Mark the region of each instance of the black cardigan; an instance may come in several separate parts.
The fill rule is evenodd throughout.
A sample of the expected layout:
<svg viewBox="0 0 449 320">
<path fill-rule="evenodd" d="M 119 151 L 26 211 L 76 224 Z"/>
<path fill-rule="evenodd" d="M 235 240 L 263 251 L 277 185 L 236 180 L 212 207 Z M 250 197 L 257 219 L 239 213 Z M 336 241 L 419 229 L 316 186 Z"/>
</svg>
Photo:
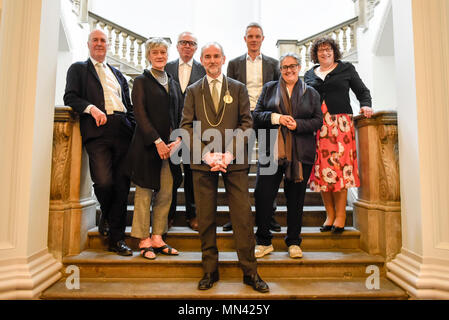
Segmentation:
<svg viewBox="0 0 449 320">
<path fill-rule="evenodd" d="M 137 123 L 135 132 L 129 148 L 127 163 L 128 174 L 132 182 L 143 188 L 148 188 L 156 190 L 160 189 L 160 173 L 162 162 L 154 142 L 160 137 L 167 145 L 170 141 L 170 129 L 175 129 L 179 127 L 183 104 L 182 96 L 179 84 L 168 75 L 168 80 L 169 92 L 156 80 L 148 70 L 144 70 L 143 74 L 135 78 L 133 87 L 132 96 L 136 121 Z M 174 185 L 178 187 L 182 179 L 182 175 L 179 165 L 174 165 L 170 160 L 170 166 L 174 180 Z"/>
<path fill-rule="evenodd" d="M 320 93 L 321 101 L 325 100 L 330 114 L 338 114 L 342 113 L 351 114 L 353 113 L 350 103 L 349 91 L 350 87 L 355 94 L 360 103 L 361 107 L 371 107 L 371 97 L 369 89 L 363 83 L 353 65 L 349 62 L 345 62 L 338 60 L 338 64 L 336 68 L 327 75 L 324 81 L 316 75 L 314 71 L 320 65 L 316 65 L 311 69 L 307 71 L 304 77 L 304 81 L 309 85 L 313 87 Z"/>
</svg>

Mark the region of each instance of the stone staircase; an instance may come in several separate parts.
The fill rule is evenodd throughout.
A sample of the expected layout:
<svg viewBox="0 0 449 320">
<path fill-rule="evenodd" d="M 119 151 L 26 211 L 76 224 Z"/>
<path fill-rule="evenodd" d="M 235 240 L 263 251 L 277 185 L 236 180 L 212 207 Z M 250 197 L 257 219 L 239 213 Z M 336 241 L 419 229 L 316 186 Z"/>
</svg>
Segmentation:
<svg viewBox="0 0 449 320">
<path fill-rule="evenodd" d="M 138 240 L 130 237 L 135 188 L 131 187 L 129 199 L 127 226 L 126 232 L 128 245 L 135 251 L 132 257 L 122 257 L 106 251 L 106 240 L 99 235 L 97 226 L 88 232 L 88 244 L 86 249 L 78 255 L 68 256 L 63 259 L 64 268 L 74 265 L 80 269 L 80 290 L 69 290 L 66 286 L 67 274 L 58 282 L 43 293 L 40 299 L 283 299 L 407 299 L 407 294 L 385 278 L 385 259 L 380 256 L 370 255 L 360 249 L 360 232 L 353 227 L 352 207 L 347 208 L 347 230 L 341 235 L 320 232 L 319 227 L 325 219 L 325 211 L 319 194 L 308 190 L 306 195 L 302 234 L 303 241 L 301 246 L 304 252 L 303 259 L 292 259 L 288 257 L 287 248 L 283 240 L 286 234 L 286 207 L 284 194 L 280 192 L 277 198 L 276 220 L 283 226 L 280 233 L 273 232 L 274 252 L 258 260 L 258 271 L 261 277 L 270 284 L 270 293 L 261 295 L 242 283 L 242 273 L 238 263 L 232 232 L 224 232 L 221 226 L 228 221 L 229 210 L 222 180 L 220 177 L 217 217 L 217 243 L 220 253 L 220 280 L 212 289 L 205 291 L 197 291 L 197 284 L 202 275 L 200 240 L 197 233 L 186 226 L 183 189 L 182 185 L 178 192 L 178 211 L 174 225 L 168 232 L 166 241 L 181 252 L 178 256 L 171 256 L 158 255 L 156 260 L 150 261 L 139 257 Z M 366 278 L 371 275 L 366 272 L 368 266 L 378 267 L 380 279 L 378 290 L 366 289 Z M 255 161 L 249 173 L 252 208 L 254 214 Z"/>
</svg>

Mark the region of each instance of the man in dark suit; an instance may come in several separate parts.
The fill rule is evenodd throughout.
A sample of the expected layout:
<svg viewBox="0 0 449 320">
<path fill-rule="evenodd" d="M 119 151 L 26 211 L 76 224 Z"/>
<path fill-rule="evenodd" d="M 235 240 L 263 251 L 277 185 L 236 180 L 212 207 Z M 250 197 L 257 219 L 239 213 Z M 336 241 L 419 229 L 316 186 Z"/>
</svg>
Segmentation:
<svg viewBox="0 0 449 320">
<path fill-rule="evenodd" d="M 244 38 L 248 49 L 247 53 L 234 59 L 229 62 L 227 70 L 227 76 L 243 83 L 247 86 L 250 102 L 251 115 L 256 107 L 259 96 L 265 83 L 279 80 L 280 74 L 278 60 L 261 54 L 261 46 L 264 39 L 263 30 L 261 26 L 257 23 L 250 23 L 246 28 L 246 32 Z M 277 232 L 282 231 L 280 226 L 272 216 L 271 221 L 270 229 Z M 228 231 L 232 230 L 232 224 L 229 222 L 222 226 L 224 231 Z M 276 205 L 273 203 L 273 214 L 275 211 Z"/>
<path fill-rule="evenodd" d="M 167 63 L 165 70 L 170 75 L 180 84 L 183 100 L 185 96 L 185 91 L 188 86 L 205 76 L 206 73 L 203 66 L 193 58 L 198 46 L 197 38 L 191 32 L 183 32 L 178 36 L 177 48 L 180 58 Z M 194 200 L 193 187 L 192 172 L 189 164 L 183 164 L 184 178 L 184 191 L 186 211 L 186 220 L 191 229 L 198 231 L 198 222 L 196 216 L 196 209 Z M 177 197 L 177 190 L 178 186 L 174 186 L 172 202 L 168 218 L 168 222 L 169 228 L 173 223 L 174 217 L 176 213 Z"/>
<path fill-rule="evenodd" d="M 129 95 L 129 90 L 126 79 L 118 70 L 106 63 L 106 54 L 108 47 L 107 37 L 103 31 L 95 30 L 90 33 L 87 45 L 91 56 L 86 61 L 73 63 L 68 71 L 64 99 L 64 103 L 69 106 L 80 115 L 80 128 L 83 144 L 89 156 L 89 166 L 95 194 L 100 204 L 102 213 L 100 221 L 99 230 L 102 235 L 109 235 L 109 250 L 121 255 L 132 255 L 132 252 L 124 240 L 125 235 L 127 204 L 130 182 L 125 169 L 125 159 L 135 126 L 133 110 Z M 109 225 L 109 231 L 106 225 L 106 220 Z"/>
<path fill-rule="evenodd" d="M 193 172 L 194 192 L 197 209 L 204 275 L 197 286 L 201 290 L 208 290 L 219 279 L 218 266 L 218 250 L 216 242 L 216 223 L 217 193 L 219 173 L 222 174 L 229 203 L 231 220 L 234 225 L 234 231 L 236 250 L 243 273 L 243 282 L 259 292 L 269 292 L 268 285 L 257 275 L 257 263 L 254 253 L 255 245 L 252 215 L 249 199 L 248 182 L 248 156 L 239 159 L 242 150 L 238 149 L 236 143 L 238 137 L 229 134 L 225 134 L 225 130 L 244 132 L 252 127 L 252 120 L 250 115 L 248 94 L 244 85 L 239 82 L 224 76 L 221 71 L 225 58 L 222 47 L 217 43 L 210 43 L 202 48 L 201 61 L 207 73 L 205 77 L 187 88 L 181 125 L 189 134 L 190 142 L 185 144 L 190 146 L 191 167 Z M 200 140 L 205 130 L 211 133 L 211 129 L 215 129 L 213 141 L 208 143 Z M 195 150 L 197 145 L 201 146 L 200 150 Z M 240 147 L 248 152 L 246 148 L 242 145 Z M 202 159 L 196 159 L 199 155 Z"/>
</svg>

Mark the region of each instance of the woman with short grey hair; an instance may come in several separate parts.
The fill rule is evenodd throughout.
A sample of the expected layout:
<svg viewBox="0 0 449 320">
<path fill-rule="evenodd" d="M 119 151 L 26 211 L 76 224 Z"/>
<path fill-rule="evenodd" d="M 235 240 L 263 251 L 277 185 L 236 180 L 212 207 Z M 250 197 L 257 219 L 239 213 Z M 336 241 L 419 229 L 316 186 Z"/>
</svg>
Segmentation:
<svg viewBox="0 0 449 320">
<path fill-rule="evenodd" d="M 136 186 L 134 205 L 134 212 L 131 236 L 140 239 L 139 247 L 143 258 L 150 259 L 155 259 L 158 252 L 166 255 L 178 255 L 178 251 L 164 242 L 162 236 L 167 227 L 167 219 L 172 199 L 173 185 L 179 186 L 182 179 L 180 166 L 172 164 L 169 159 L 170 153 L 175 151 L 180 144 L 180 140 L 170 141 L 170 132 L 179 127 L 182 109 L 182 96 L 178 83 L 171 78 L 164 70 L 168 57 L 168 44 L 163 38 L 151 38 L 146 43 L 146 57 L 151 66 L 135 79 L 132 92 L 132 97 L 137 124 L 129 152 L 129 172 L 131 180 Z M 152 204 L 153 218 L 150 222 L 150 208 Z M 150 238 L 150 224 L 152 224 L 152 233 Z"/>
</svg>

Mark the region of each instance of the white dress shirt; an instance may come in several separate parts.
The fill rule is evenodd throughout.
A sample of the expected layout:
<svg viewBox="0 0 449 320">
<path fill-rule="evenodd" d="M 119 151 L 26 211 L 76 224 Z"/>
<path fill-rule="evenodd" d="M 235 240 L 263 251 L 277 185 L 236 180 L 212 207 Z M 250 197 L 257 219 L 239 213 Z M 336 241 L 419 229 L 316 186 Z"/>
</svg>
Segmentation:
<svg viewBox="0 0 449 320">
<path fill-rule="evenodd" d="M 117 79 L 110 68 L 106 65 L 106 59 L 102 64 L 103 66 L 97 64 L 100 63 L 91 57 L 90 59 L 94 66 L 96 71 L 99 76 L 101 84 L 103 88 L 105 104 L 105 110 L 117 111 L 124 112 L 128 112 L 122 101 L 122 92 L 121 87 Z M 104 71 L 106 76 L 105 83 L 102 82 L 105 81 L 101 79 L 98 68 L 100 68 L 102 67 Z M 85 113 L 89 113 L 93 105 L 89 105 L 84 111 Z"/>
<path fill-rule="evenodd" d="M 189 82 L 192 69 L 193 65 L 193 57 L 189 62 L 185 62 L 181 59 L 179 59 L 179 63 L 178 74 L 179 79 L 182 92 L 184 93 L 187 86 Z"/>
<path fill-rule="evenodd" d="M 250 110 L 253 111 L 256 107 L 259 96 L 261 93 L 263 85 L 262 59 L 262 55 L 260 53 L 253 61 L 247 53 L 246 66 L 246 84 L 248 92 L 250 103 Z"/>
</svg>

